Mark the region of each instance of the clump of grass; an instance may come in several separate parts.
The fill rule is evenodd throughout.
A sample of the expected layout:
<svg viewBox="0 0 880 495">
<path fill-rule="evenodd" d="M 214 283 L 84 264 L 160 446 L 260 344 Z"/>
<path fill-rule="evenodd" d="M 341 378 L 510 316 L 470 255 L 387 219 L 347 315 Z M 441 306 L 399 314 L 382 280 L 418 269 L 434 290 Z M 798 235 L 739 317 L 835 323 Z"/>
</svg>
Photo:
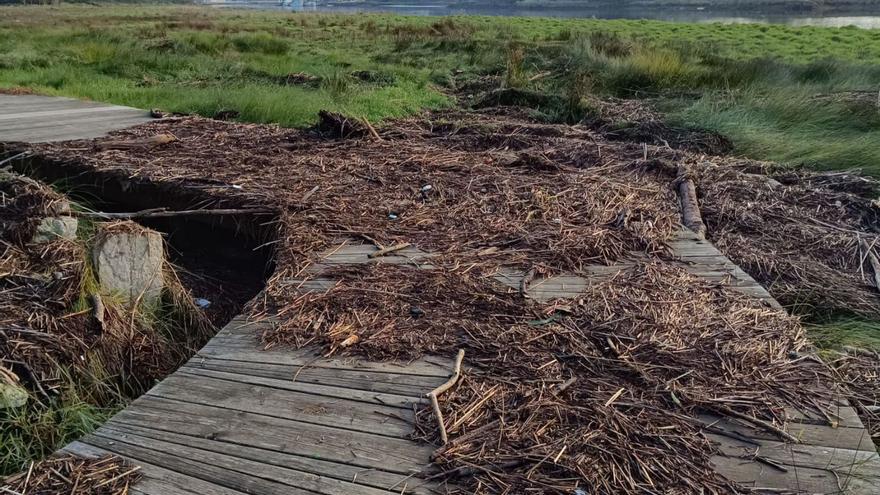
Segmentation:
<svg viewBox="0 0 880 495">
<path fill-rule="evenodd" d="M 74 381 L 68 373 L 61 373 L 66 382 L 62 382 L 59 395 L 51 398 L 32 397 L 27 407 L 8 409 L 0 409 L 0 476 L 17 472 L 27 468 L 29 461 L 43 458 L 70 442 L 92 431 L 107 420 L 126 403 L 126 399 L 120 393 L 114 400 L 104 401 L 101 406 L 80 395 L 81 386 Z"/>
<path fill-rule="evenodd" d="M 350 89 L 352 84 L 352 80 L 349 74 L 338 70 L 321 79 L 321 87 L 329 93 L 334 99 L 338 99 L 344 96 Z"/>
<path fill-rule="evenodd" d="M 820 322 L 808 323 L 806 327 L 811 341 L 819 348 L 829 350 L 842 350 L 847 347 L 863 348 L 880 352 L 880 322 L 867 320 L 860 318 L 842 316 L 844 317 L 831 318 Z"/>
<path fill-rule="evenodd" d="M 624 39 L 615 33 L 600 30 L 589 33 L 589 38 L 590 46 L 597 52 L 610 57 L 625 57 L 631 54 L 633 49 L 633 42 Z"/>
<path fill-rule="evenodd" d="M 525 61 L 525 52 L 522 46 L 518 45 L 512 45 L 508 48 L 506 60 L 506 68 L 503 83 L 505 88 L 521 88 L 525 86 L 527 82 L 524 63 Z"/>
<path fill-rule="evenodd" d="M 288 43 L 266 32 L 259 32 L 257 33 L 239 34 L 232 38 L 232 43 L 239 51 L 248 53 L 255 52 L 270 55 L 280 55 L 286 53 L 289 47 Z"/>
</svg>

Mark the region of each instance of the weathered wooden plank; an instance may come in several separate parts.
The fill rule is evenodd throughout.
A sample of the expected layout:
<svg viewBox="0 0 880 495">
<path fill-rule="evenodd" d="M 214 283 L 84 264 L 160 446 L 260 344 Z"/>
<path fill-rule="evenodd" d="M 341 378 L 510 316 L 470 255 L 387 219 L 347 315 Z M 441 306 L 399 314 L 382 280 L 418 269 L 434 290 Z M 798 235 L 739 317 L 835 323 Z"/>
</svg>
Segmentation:
<svg viewBox="0 0 880 495">
<path fill-rule="evenodd" d="M 227 444 L 230 448 L 239 445 L 347 464 L 366 469 L 377 469 L 393 473 L 408 475 L 423 468 L 433 450 L 432 446 L 416 443 L 406 439 L 376 436 L 372 434 L 306 423 L 255 413 L 235 411 L 219 407 L 172 400 L 149 396 L 143 396 L 108 421 L 107 426 L 126 425 L 203 438 Z"/>
<path fill-rule="evenodd" d="M 423 376 L 449 377 L 450 368 L 431 363 L 424 359 L 408 363 L 384 362 L 372 362 L 355 358 L 320 358 L 320 354 L 316 354 L 313 349 L 290 350 L 284 349 L 276 349 L 269 351 L 260 350 L 251 342 L 232 342 L 212 341 L 197 353 L 196 358 L 201 357 L 286 365 L 353 370 L 367 370 Z"/>
<path fill-rule="evenodd" d="M 94 106 L 106 106 L 106 104 L 96 102 L 88 100 L 81 100 L 63 97 L 31 95 L 0 95 L 0 110 L 4 113 L 10 113 L 30 109 L 61 108 L 74 108 Z"/>
<path fill-rule="evenodd" d="M 878 486 L 876 479 L 864 479 L 858 476 L 837 475 L 827 470 L 809 468 L 805 467 L 788 468 L 784 471 L 775 468 L 764 463 L 719 455 L 714 455 L 711 459 L 712 463 L 719 474 L 742 485 L 754 489 L 763 488 L 773 490 L 788 490 L 792 493 L 870 495 L 876 495 Z"/>
<path fill-rule="evenodd" d="M 415 247 L 408 247 L 387 255 L 374 258 L 368 257 L 372 254 L 379 251 L 378 247 L 368 244 L 346 243 L 334 247 L 316 255 L 320 264 L 327 265 L 375 263 L 412 264 L 417 264 L 434 256 Z"/>
<path fill-rule="evenodd" d="M 79 126 L 75 125 L 60 127 L 48 127 L 44 128 L 14 131 L 7 133 L 0 132 L 0 140 L 9 141 L 42 142 L 64 141 L 71 140 L 88 139 L 103 136 L 110 132 L 149 122 L 145 119 L 128 117 L 126 118 L 118 118 L 114 120 Z"/>
<path fill-rule="evenodd" d="M 351 400 L 316 396 L 305 393 L 264 387 L 205 377 L 184 376 L 180 374 L 173 374 L 149 391 L 147 395 L 207 405 L 211 405 L 237 411 L 249 412 L 315 424 L 370 433 L 378 435 L 403 438 L 412 433 L 414 416 L 412 411 L 383 405 L 369 405 Z"/>
<path fill-rule="evenodd" d="M 170 452 L 163 452 L 128 443 L 118 439 L 109 439 L 102 436 L 93 434 L 85 437 L 82 442 L 129 458 L 137 462 L 142 461 L 168 469 L 172 469 L 188 476 L 208 481 L 221 486 L 245 493 L 258 493 L 268 495 L 315 495 L 312 491 L 290 486 L 266 479 L 257 478 L 225 467 L 217 467 L 200 458 L 205 453 L 199 452 L 189 452 L 190 458 L 179 457 Z M 164 444 L 157 448 L 168 448 Z"/>
<path fill-rule="evenodd" d="M 830 405 L 825 408 L 826 412 L 831 419 L 837 422 L 838 427 L 864 428 L 864 426 L 855 409 L 847 404 L 841 399 Z M 797 423 L 808 423 L 816 425 L 825 425 L 831 427 L 828 423 L 828 418 L 816 413 L 805 414 L 804 412 L 788 408 L 786 413 L 790 421 Z"/>
<path fill-rule="evenodd" d="M 782 465 L 804 467 L 822 470 L 834 471 L 839 474 L 844 473 L 855 476 L 880 478 L 880 458 L 876 451 L 872 452 L 856 450 L 777 442 L 773 441 L 757 440 L 757 445 L 708 432 L 706 436 L 717 445 L 720 453 L 726 456 L 751 460 L 756 454 Z"/>
<path fill-rule="evenodd" d="M 141 460 L 191 476 L 247 493 L 256 493 L 270 495 L 282 495 L 293 494 L 310 495 L 317 493 L 324 495 L 348 495 L 352 493 L 363 493 L 367 495 L 388 495 L 387 491 L 298 470 L 255 461 L 222 453 L 140 436 L 131 432 L 121 432 L 109 428 L 99 430 L 83 439 L 83 443 L 96 446 L 131 458 Z"/>
<path fill-rule="evenodd" d="M 800 440 L 803 444 L 834 448 L 840 448 L 873 452 L 877 451 L 869 434 L 864 428 L 841 427 L 835 428 L 824 425 L 788 422 L 785 426 L 786 431 Z M 714 415 L 704 414 L 698 417 L 702 422 L 712 425 L 716 428 L 731 432 L 751 438 L 760 440 L 779 441 L 779 437 L 773 433 L 769 432 L 732 420 Z"/>
<path fill-rule="evenodd" d="M 687 255 L 677 255 L 676 258 L 683 262 L 706 266 L 731 270 L 738 268 L 733 262 L 722 256 L 708 255 L 710 256 L 702 255 L 695 255 L 689 254 Z"/>
<path fill-rule="evenodd" d="M 192 359 L 186 366 L 192 368 L 205 369 L 285 380 L 293 380 L 295 376 L 297 382 L 310 383 L 393 394 L 417 398 L 424 397 L 426 393 L 445 381 L 444 377 L 426 377 L 396 373 L 378 372 L 364 370 L 358 371 L 339 369 L 295 366 L 279 364 L 242 362 L 208 358 Z"/>
<path fill-rule="evenodd" d="M 76 108 L 91 108 L 106 105 L 95 102 L 63 99 L 49 98 L 45 100 L 20 102 L 16 100 L 7 103 L 7 102 L 0 100 L 0 112 L 5 113 L 25 113 L 38 111 L 67 109 Z"/>
<path fill-rule="evenodd" d="M 345 388 L 295 381 L 290 377 L 285 380 L 233 373 L 226 371 L 221 371 L 200 369 L 196 367 L 185 366 L 180 369 L 178 374 L 185 376 L 205 377 L 274 389 L 286 390 L 305 393 L 316 396 L 332 398 L 340 398 L 370 404 L 390 406 L 408 410 L 411 410 L 413 406 L 425 402 L 425 397 L 417 398 L 379 392 L 370 391 L 359 388 Z"/>
<path fill-rule="evenodd" d="M 308 292 L 325 292 L 334 287 L 337 282 L 333 280 L 322 278 L 318 278 L 314 279 L 290 279 L 281 281 L 279 285 L 294 288 L 298 291 L 303 293 Z"/>
<path fill-rule="evenodd" d="M 130 107 L 113 106 L 109 105 L 107 106 L 93 106 L 79 108 L 57 109 L 53 109 L 30 112 L 5 113 L 0 113 L 0 121 L 18 120 L 24 118 L 46 117 L 47 119 L 51 119 L 71 115 L 84 115 L 96 113 L 111 112 L 118 112 L 121 110 L 130 110 Z"/>
<path fill-rule="evenodd" d="M 299 456 L 241 445 L 231 445 L 227 443 L 196 437 L 146 428 L 117 424 L 112 427 L 102 428 L 100 433 L 109 438 L 118 437 L 130 442 L 137 439 L 147 447 L 156 448 L 153 440 L 175 444 L 232 456 L 250 461 L 288 468 L 303 472 L 378 489 L 386 490 L 392 487 L 403 487 L 405 483 L 410 489 L 407 493 L 432 493 L 424 488 L 425 482 L 413 476 L 386 472 L 378 469 L 366 469 L 356 466 L 319 459 L 308 456 Z"/>
<path fill-rule="evenodd" d="M 175 471 L 147 463 L 142 460 L 127 458 L 133 465 L 140 466 L 143 477 L 131 490 L 131 494 L 154 495 L 245 495 L 245 493 L 214 484 L 203 480 L 185 475 Z M 92 458 L 117 453 L 86 444 L 76 440 L 61 450 L 73 454 Z"/>
<path fill-rule="evenodd" d="M 70 129 L 74 126 L 80 125 L 85 126 L 92 126 L 101 123 L 135 119 L 145 122 L 152 120 L 146 112 L 134 109 L 125 109 L 114 112 L 106 112 L 84 115 L 68 115 L 50 119 L 42 116 L 18 119 L 14 121 L 8 121 L 0 123 L 0 136 L 8 132 L 46 128 Z"/>
</svg>

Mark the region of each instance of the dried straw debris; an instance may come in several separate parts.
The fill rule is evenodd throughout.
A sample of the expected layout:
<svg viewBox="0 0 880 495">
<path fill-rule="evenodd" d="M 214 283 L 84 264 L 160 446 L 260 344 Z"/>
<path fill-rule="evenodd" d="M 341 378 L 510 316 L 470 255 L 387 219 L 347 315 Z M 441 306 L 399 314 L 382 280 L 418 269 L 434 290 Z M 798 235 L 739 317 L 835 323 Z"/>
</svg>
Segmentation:
<svg viewBox="0 0 880 495">
<path fill-rule="evenodd" d="M 667 247 L 680 225 L 674 184 L 682 169 L 693 180 L 711 240 L 786 303 L 807 301 L 815 311 L 849 310 L 876 316 L 879 298 L 864 281 L 857 245 L 863 239 L 874 245 L 876 217 L 863 182 L 858 191 L 843 183 L 852 179 L 819 174 L 768 178 L 762 164 L 607 138 L 585 126 L 553 126 L 530 121 L 517 112 L 492 109 L 479 113 L 449 111 L 395 122 L 378 130 L 348 128 L 344 116 L 325 116 L 323 133 L 193 119 L 155 122 L 118 133 L 115 138 L 135 139 L 170 132 L 179 140 L 143 153 L 102 149 L 90 142 L 33 146 L 44 157 L 126 179 L 139 178 L 202 194 L 206 200 L 237 207 L 279 209 L 276 261 L 279 268 L 251 309 L 255 315 L 281 315 L 278 325 L 261 335 L 266 346 L 322 346 L 327 354 L 358 354 L 373 359 L 405 359 L 466 349 L 467 369 L 459 383 L 439 401 L 450 441 L 433 455 L 443 477 L 477 493 L 572 492 L 579 488 L 597 493 L 732 493 L 739 489 L 716 474 L 709 461 L 713 449 L 694 418 L 704 411 L 730 416 L 781 435 L 786 409 L 813 410 L 827 404 L 827 387 L 847 369 L 835 371 L 809 358 L 811 352 L 798 319 L 692 276 L 669 264 Z M 513 269 L 539 277 L 563 273 L 583 273 L 586 266 L 635 258 L 646 261 L 590 287 L 580 298 L 540 304 L 492 281 L 500 269 Z M 408 243 L 432 254 L 431 269 L 386 265 L 322 268 L 314 255 L 347 238 L 365 240 L 381 250 Z M 428 408 L 418 411 L 419 437 L 437 442 L 435 414 Z M 326 292 L 300 293 L 298 280 L 335 280 Z"/>
<path fill-rule="evenodd" d="M 876 248 L 880 233 L 880 209 L 872 202 L 878 190 L 876 181 L 850 174 L 830 173 L 777 174 L 775 179 L 734 166 L 708 163 L 695 169 L 702 209 L 711 240 L 730 258 L 762 284 L 783 304 L 802 314 L 822 316 L 843 312 L 854 313 L 871 318 L 880 316 L 878 288 L 872 287 L 874 275 L 866 253 L 860 249 L 860 243 Z"/>
<path fill-rule="evenodd" d="M 412 359 L 425 353 L 450 355 L 455 349 L 466 348 L 468 368 L 462 381 L 439 402 L 450 442 L 439 448 L 434 457 L 445 477 L 480 493 L 518 493 L 529 489 L 562 494 L 588 487 L 596 493 L 634 493 L 645 490 L 674 493 L 730 493 L 736 489 L 713 471 L 708 459 L 714 449 L 701 434 L 695 415 L 706 411 L 752 419 L 753 425 L 783 424 L 785 407 L 815 408 L 808 399 L 820 399 L 825 393 L 820 384 L 828 371 L 796 358 L 808 346 L 797 320 L 742 295 L 699 280 L 674 267 L 663 263 L 637 266 L 591 288 L 574 302 L 539 304 L 497 284 L 478 270 L 446 267 L 427 270 L 404 265 L 364 265 L 339 267 L 321 275 L 338 282 L 325 292 L 302 293 L 277 326 L 262 335 L 267 345 L 322 345 L 328 353 L 353 352 L 375 359 Z M 428 406 L 418 413 L 421 439 L 438 441 L 435 414 Z M 443 259 L 432 259 L 432 265 L 441 266 Z"/>
<path fill-rule="evenodd" d="M 130 465 L 118 457 L 109 455 L 97 458 L 88 458 L 65 454 L 31 464 L 27 470 L 7 478 L 0 485 L 0 491 L 14 495 L 57 495 L 62 494 L 77 495 L 128 495 L 129 487 L 141 479 L 140 467 Z"/>
</svg>

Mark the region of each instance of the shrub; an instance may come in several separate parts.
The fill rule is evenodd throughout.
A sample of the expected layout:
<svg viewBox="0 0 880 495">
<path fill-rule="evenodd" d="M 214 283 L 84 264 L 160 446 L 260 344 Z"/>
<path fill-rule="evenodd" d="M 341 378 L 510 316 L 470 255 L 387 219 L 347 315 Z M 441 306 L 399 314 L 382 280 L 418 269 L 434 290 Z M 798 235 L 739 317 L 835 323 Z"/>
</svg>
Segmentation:
<svg viewBox="0 0 880 495">
<path fill-rule="evenodd" d="M 232 38 L 232 42 L 236 49 L 242 52 L 258 52 L 273 55 L 280 55 L 286 53 L 289 47 L 287 41 L 274 37 L 270 34 L 265 32 L 256 32 L 258 33 L 241 34 Z"/>
</svg>

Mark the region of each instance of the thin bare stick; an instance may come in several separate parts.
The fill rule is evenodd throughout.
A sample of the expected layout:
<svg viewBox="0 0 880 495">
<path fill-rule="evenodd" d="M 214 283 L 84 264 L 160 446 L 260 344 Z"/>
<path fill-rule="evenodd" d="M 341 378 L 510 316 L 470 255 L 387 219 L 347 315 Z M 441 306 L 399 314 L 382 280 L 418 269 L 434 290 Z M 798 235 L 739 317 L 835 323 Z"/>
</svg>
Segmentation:
<svg viewBox="0 0 880 495">
<path fill-rule="evenodd" d="M 403 242 L 404 243 L 399 243 L 392 246 L 386 247 L 373 252 L 368 255 L 369 258 L 375 258 L 387 255 L 394 252 L 399 251 L 406 248 L 411 246 L 411 243 Z"/>
<path fill-rule="evenodd" d="M 431 401 L 435 416 L 437 419 L 440 432 L 441 440 L 444 445 L 448 442 L 448 438 L 442 413 L 439 406 L 438 396 L 445 392 L 455 385 L 460 378 L 461 368 L 465 353 L 464 349 L 460 349 L 455 359 L 453 374 L 447 381 L 431 391 L 428 395 Z"/>
<path fill-rule="evenodd" d="M 269 214 L 274 212 L 272 210 L 264 208 L 243 208 L 241 209 L 207 209 L 175 211 L 167 211 L 164 209 L 151 209 L 134 212 L 113 213 L 103 212 L 80 212 L 76 214 L 80 216 L 99 218 L 107 220 L 120 219 L 147 218 L 158 218 L 188 216 L 205 216 L 228 215 L 259 214 Z"/>
<path fill-rule="evenodd" d="M 373 126 L 366 118 L 362 118 L 361 120 L 367 128 L 371 136 L 377 141 L 384 141 L 382 137 L 381 137 Z"/>
<path fill-rule="evenodd" d="M 859 243 L 860 247 L 871 266 L 873 274 L 873 281 L 876 288 L 880 289 L 880 261 L 874 253 L 871 246 L 863 239 L 859 239 Z"/>
</svg>

